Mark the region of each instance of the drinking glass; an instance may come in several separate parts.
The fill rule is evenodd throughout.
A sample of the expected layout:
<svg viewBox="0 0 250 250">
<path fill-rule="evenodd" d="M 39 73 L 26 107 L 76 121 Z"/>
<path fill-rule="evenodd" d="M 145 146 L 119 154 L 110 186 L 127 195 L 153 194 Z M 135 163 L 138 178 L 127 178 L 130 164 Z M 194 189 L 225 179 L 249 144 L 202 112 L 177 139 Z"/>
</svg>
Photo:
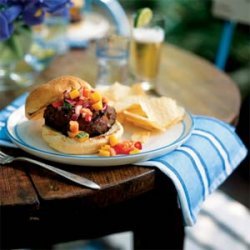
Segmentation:
<svg viewBox="0 0 250 250">
<path fill-rule="evenodd" d="M 157 79 L 159 68 L 162 44 L 164 40 L 164 25 L 165 23 L 163 18 L 158 18 L 152 20 L 147 26 L 134 28 L 132 29 L 131 56 L 131 70 L 136 82 L 141 82 L 142 88 L 146 91 L 154 91 L 156 87 Z"/>
<path fill-rule="evenodd" d="M 105 86 L 110 85 L 117 81 L 123 84 L 127 84 L 128 80 L 128 67 L 129 45 L 129 41 L 128 37 L 117 35 L 110 35 L 108 36 L 97 40 L 96 47 L 96 52 L 98 67 L 98 72 L 96 82 L 96 86 L 101 86 L 99 85 Z"/>
</svg>

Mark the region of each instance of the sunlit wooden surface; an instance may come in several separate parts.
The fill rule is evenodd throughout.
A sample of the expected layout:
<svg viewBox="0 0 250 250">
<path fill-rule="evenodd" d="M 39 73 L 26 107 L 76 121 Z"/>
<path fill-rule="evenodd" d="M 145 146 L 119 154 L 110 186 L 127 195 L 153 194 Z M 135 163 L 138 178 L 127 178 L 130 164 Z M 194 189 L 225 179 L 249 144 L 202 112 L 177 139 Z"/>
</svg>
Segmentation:
<svg viewBox="0 0 250 250">
<path fill-rule="evenodd" d="M 131 165 L 129 166 L 109 167 L 100 169 L 72 166 L 53 163 L 52 164 L 89 178 L 100 184 L 102 188 L 100 191 L 94 191 L 74 185 L 67 181 L 53 174 L 43 170 L 36 166 L 21 162 L 0 167 L 0 204 L 2 209 L 8 213 L 14 208 L 20 216 L 24 210 L 26 215 L 31 216 L 38 220 L 36 216 L 44 210 L 50 213 L 50 207 L 61 209 L 67 208 L 68 213 L 72 213 L 71 209 L 77 204 L 80 206 L 94 205 L 100 207 L 105 207 L 111 204 L 117 204 L 140 196 L 142 194 L 154 190 L 157 185 L 157 173 L 154 169 L 139 167 Z M 239 114 L 240 104 L 240 95 L 235 83 L 225 74 L 214 68 L 214 66 L 206 61 L 194 55 L 166 43 L 163 49 L 160 71 L 157 88 L 160 94 L 169 96 L 174 98 L 189 111 L 194 114 L 208 115 L 216 117 L 228 123 L 236 123 Z M 95 79 L 97 71 L 94 49 L 94 44 L 87 50 L 73 50 L 64 55 L 55 59 L 48 69 L 47 69 L 36 79 L 36 84 L 43 83 L 55 77 L 65 74 L 69 74 L 78 76 L 88 81 L 94 86 Z M 4 93 L 0 93 L 0 106 L 3 107 L 20 94 L 26 90 L 26 89 Z M 26 154 L 17 149 L 8 149 L 1 147 L 1 150 L 16 155 Z M 175 205 L 175 198 L 172 198 Z M 52 209 L 52 214 L 56 212 Z M 74 203 L 77 199 L 78 203 Z"/>
</svg>

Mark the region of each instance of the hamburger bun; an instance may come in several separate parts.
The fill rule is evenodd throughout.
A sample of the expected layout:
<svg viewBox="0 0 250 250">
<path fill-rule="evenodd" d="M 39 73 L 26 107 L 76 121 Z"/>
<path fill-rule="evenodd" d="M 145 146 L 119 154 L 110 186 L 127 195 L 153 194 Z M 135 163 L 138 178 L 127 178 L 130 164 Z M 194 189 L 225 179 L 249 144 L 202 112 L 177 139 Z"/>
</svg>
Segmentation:
<svg viewBox="0 0 250 250">
<path fill-rule="evenodd" d="M 121 124 L 117 121 L 116 121 L 114 125 L 104 134 L 94 137 L 92 137 L 85 141 L 84 142 L 80 142 L 72 138 L 70 138 L 55 130 L 45 125 L 42 128 L 42 136 L 43 138 L 47 143 L 50 147 L 60 152 L 70 154 L 92 154 L 97 153 L 100 147 L 108 143 L 109 141 L 109 137 L 112 133 L 113 134 L 118 138 L 122 137 L 123 132 L 123 128 Z"/>
<path fill-rule="evenodd" d="M 78 89 L 82 87 L 87 88 L 93 88 L 88 83 L 77 77 L 71 76 L 65 75 L 67 76 L 62 76 L 54 79 L 45 84 L 43 84 L 39 86 L 30 93 L 26 101 L 25 106 L 25 114 L 28 119 L 34 119 L 32 120 L 40 119 L 43 117 L 43 113 L 46 107 L 53 102 L 58 101 L 63 99 L 63 95 L 64 91 L 70 90 L 73 88 Z"/>
<path fill-rule="evenodd" d="M 70 91 L 73 89 L 79 89 L 83 88 L 92 89 L 91 85 L 79 78 L 72 76 L 62 76 L 50 81 L 47 83 L 39 86 L 31 92 L 27 98 L 25 105 L 25 114 L 28 119 L 34 120 L 43 118 L 44 112 L 48 105 L 54 102 L 63 100 L 65 91 Z M 60 152 L 70 154 L 90 154 L 97 153 L 100 147 L 108 143 L 109 141 L 109 136 L 113 134 L 118 138 L 122 137 L 123 132 L 123 128 L 121 124 L 117 121 L 115 121 L 111 128 L 105 133 L 98 136 L 88 138 L 86 141 L 82 142 L 74 138 L 71 138 L 56 130 L 48 126 L 43 125 L 42 130 L 42 137 L 49 146 L 54 149 Z"/>
</svg>

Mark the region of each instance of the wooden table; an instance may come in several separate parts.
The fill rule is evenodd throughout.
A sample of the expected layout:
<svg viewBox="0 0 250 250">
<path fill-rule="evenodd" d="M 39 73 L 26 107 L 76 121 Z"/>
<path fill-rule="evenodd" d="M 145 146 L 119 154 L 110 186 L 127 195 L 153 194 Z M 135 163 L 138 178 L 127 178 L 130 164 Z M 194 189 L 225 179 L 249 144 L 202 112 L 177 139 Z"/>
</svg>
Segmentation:
<svg viewBox="0 0 250 250">
<path fill-rule="evenodd" d="M 0 194 L 2 247 L 41 247 L 45 248 L 56 242 L 95 237 L 108 233 L 127 230 L 133 230 L 135 238 L 135 247 L 145 249 L 169 248 L 173 249 L 182 247 L 184 235 L 181 212 L 178 208 L 175 190 L 171 181 L 156 170 L 132 165 L 127 166 L 100 168 L 90 168 L 71 166 L 64 166 L 54 163 L 52 164 L 89 178 L 100 184 L 102 188 L 100 191 L 95 191 L 75 185 L 59 177 L 36 166 L 25 163 L 19 162 L 0 167 Z M 215 69 L 213 65 L 194 55 L 166 43 L 163 50 L 158 89 L 161 94 L 171 96 L 192 113 L 213 116 L 229 123 L 236 123 L 238 118 L 240 106 L 240 95 L 238 89 L 232 80 L 222 72 Z M 96 74 L 96 67 L 93 46 L 87 50 L 72 50 L 67 54 L 57 58 L 47 70 L 43 72 L 36 83 L 45 82 L 57 76 L 64 74 L 70 74 L 81 77 L 93 84 Z M 0 93 L 1 107 L 7 105 L 20 91 L 6 93 Z M 26 154 L 20 150 L 0 147 L 4 151 L 15 155 Z M 158 229 L 161 223 L 165 229 Z"/>
</svg>

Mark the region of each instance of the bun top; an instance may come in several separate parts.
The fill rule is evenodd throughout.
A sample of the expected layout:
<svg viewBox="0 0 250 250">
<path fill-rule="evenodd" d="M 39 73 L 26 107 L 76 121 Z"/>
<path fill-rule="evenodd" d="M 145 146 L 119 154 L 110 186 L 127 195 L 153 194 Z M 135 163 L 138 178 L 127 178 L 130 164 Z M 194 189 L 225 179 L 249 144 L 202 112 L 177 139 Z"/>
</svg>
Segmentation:
<svg viewBox="0 0 250 250">
<path fill-rule="evenodd" d="M 77 77 L 71 76 L 65 75 L 67 76 L 62 76 L 54 79 L 45 84 L 39 86 L 31 92 L 27 98 L 25 105 L 25 114 L 28 119 L 37 119 L 42 118 L 44 110 L 47 106 L 53 102 L 58 101 L 63 99 L 63 93 L 68 90 L 74 89 L 87 88 L 91 89 L 92 87 L 88 83 Z"/>
</svg>

